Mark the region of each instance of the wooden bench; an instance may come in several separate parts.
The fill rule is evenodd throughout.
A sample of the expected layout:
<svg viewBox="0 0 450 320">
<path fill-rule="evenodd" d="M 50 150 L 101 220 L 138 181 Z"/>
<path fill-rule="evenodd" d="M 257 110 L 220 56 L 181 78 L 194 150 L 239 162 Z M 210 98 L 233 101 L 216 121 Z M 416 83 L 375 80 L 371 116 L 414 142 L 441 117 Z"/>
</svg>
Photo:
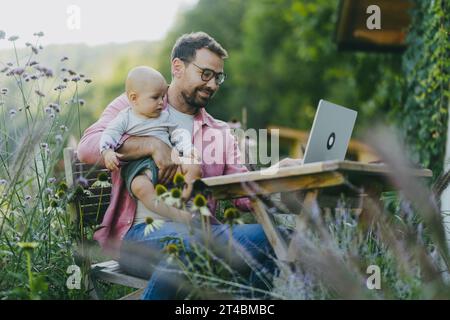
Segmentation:
<svg viewBox="0 0 450 320">
<path fill-rule="evenodd" d="M 64 148 L 64 159 L 66 183 L 69 189 L 76 186 L 80 178 L 87 180 L 88 185 L 83 189 L 90 190 L 91 194 L 76 198 L 76 200 L 68 204 L 68 209 L 70 213 L 72 223 L 76 226 L 76 230 L 81 230 L 81 237 L 78 241 L 89 241 L 84 230 L 89 228 L 93 229 L 102 222 L 105 213 L 110 201 L 111 188 L 92 188 L 93 183 L 96 181 L 100 173 L 106 173 L 108 177 L 109 182 L 111 182 L 110 172 L 106 169 L 99 167 L 85 164 L 79 161 L 76 155 L 76 151 L 71 148 Z M 100 262 L 90 265 L 90 271 L 87 277 L 89 284 L 90 296 L 94 299 L 101 299 L 102 295 L 98 287 L 97 281 L 100 280 L 106 283 L 117 284 L 138 290 L 120 299 L 137 299 L 143 290 L 147 285 L 148 279 L 138 278 L 124 273 L 121 269 L 117 261 L 113 260 Z"/>
</svg>

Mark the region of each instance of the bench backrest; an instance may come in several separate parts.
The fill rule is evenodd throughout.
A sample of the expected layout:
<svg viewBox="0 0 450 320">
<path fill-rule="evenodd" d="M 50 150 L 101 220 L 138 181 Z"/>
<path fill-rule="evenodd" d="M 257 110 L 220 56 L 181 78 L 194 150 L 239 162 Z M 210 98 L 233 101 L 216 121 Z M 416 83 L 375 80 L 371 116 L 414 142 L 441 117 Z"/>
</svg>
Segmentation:
<svg viewBox="0 0 450 320">
<path fill-rule="evenodd" d="M 97 180 L 99 174 L 103 172 L 107 174 L 109 183 L 111 183 L 111 176 L 108 170 L 100 166 L 90 165 L 80 162 L 76 155 L 76 151 L 72 148 L 64 148 L 64 161 L 66 182 L 70 190 L 79 185 L 79 178 L 85 178 L 89 185 L 83 189 L 90 191 L 91 195 L 85 195 L 81 197 L 77 197 L 77 200 L 69 205 L 69 210 L 71 211 L 72 219 L 78 223 L 82 223 L 85 226 L 99 225 L 102 221 L 107 208 L 110 202 L 111 187 L 99 187 L 93 188 L 92 186 Z"/>
</svg>

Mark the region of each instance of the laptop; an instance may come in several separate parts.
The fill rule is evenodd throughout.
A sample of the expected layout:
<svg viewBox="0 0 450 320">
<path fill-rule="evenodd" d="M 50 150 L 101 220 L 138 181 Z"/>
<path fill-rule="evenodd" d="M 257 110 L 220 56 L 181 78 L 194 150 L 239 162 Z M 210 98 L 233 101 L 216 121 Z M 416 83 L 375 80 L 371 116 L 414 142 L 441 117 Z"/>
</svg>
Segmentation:
<svg viewBox="0 0 450 320">
<path fill-rule="evenodd" d="M 353 110 L 340 106 L 324 100 L 320 100 L 309 137 L 304 155 L 303 164 L 322 161 L 333 160 L 344 160 L 357 116 L 357 112 Z"/>
</svg>

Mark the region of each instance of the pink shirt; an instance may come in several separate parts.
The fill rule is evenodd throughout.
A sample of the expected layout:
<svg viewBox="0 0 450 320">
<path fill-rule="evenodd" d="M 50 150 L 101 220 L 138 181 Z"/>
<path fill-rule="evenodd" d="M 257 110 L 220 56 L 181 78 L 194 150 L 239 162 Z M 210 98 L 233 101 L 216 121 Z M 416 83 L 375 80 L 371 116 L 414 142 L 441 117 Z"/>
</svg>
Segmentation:
<svg viewBox="0 0 450 320">
<path fill-rule="evenodd" d="M 227 124 L 214 118 L 201 108 L 199 113 L 194 117 L 193 144 L 202 153 L 202 172 L 204 177 L 218 176 L 247 171 L 246 167 L 240 163 L 240 153 L 235 139 L 232 135 Z M 129 194 L 120 176 L 120 171 L 115 170 L 112 174 L 112 187 L 110 204 L 105 214 L 102 224 L 102 228 L 95 233 L 94 237 L 104 249 L 118 249 L 123 238 L 132 225 L 136 211 L 137 203 Z M 90 164 L 103 163 L 99 148 L 99 142 L 103 131 L 119 112 L 129 106 L 129 101 L 124 93 L 110 103 L 104 111 L 98 121 L 85 130 L 78 146 L 78 157 L 80 161 Z M 242 210 L 249 211 L 251 207 L 248 197 L 234 200 L 234 204 Z M 216 202 L 210 198 L 208 205 L 212 213 L 215 213 Z M 121 140 L 122 144 L 129 136 L 124 136 Z M 165 107 L 167 107 L 167 99 L 165 99 Z"/>
</svg>

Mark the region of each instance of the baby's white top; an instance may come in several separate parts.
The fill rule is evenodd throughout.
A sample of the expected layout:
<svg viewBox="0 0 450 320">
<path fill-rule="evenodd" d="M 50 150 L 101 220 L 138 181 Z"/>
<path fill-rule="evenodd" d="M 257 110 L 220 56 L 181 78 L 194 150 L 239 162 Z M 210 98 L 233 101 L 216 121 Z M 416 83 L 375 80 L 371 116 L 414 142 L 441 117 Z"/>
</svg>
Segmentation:
<svg viewBox="0 0 450 320">
<path fill-rule="evenodd" d="M 102 134 L 99 147 L 101 152 L 107 149 L 115 149 L 123 135 L 126 134 L 133 136 L 151 136 L 156 137 L 171 147 L 174 146 L 177 150 L 185 155 L 190 153 L 192 146 L 190 135 L 173 120 L 171 114 L 167 109 L 162 111 L 158 118 L 149 118 L 139 115 L 134 112 L 132 107 L 128 107 L 120 112 L 109 124 Z"/>
</svg>

